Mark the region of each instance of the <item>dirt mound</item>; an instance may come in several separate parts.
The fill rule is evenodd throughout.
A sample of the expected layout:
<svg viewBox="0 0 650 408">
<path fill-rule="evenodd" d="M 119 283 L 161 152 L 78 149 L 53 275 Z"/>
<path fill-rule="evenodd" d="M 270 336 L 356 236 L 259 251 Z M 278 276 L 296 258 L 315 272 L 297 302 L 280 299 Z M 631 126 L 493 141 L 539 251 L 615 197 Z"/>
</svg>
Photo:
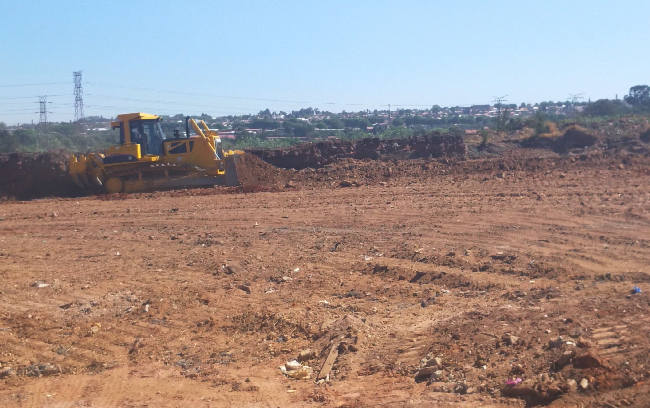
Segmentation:
<svg viewBox="0 0 650 408">
<path fill-rule="evenodd" d="M 248 151 L 277 167 L 298 169 L 311 168 L 318 168 L 342 159 L 405 159 L 435 157 L 466 157 L 466 147 L 462 137 L 458 136 L 445 135 L 438 132 L 406 139 L 390 139 L 368 138 L 357 141 L 334 140 L 302 144 L 286 149 L 252 149 Z"/>
<path fill-rule="evenodd" d="M 650 143 L 650 128 L 648 128 L 640 134 L 639 139 L 640 137 L 640 140 L 646 143 Z"/>
<path fill-rule="evenodd" d="M 530 137 L 521 141 L 521 147 L 534 148 L 549 149 L 559 153 L 565 153 L 572 149 L 586 148 L 594 145 L 598 142 L 599 138 L 586 129 L 576 125 L 572 125 L 565 129 L 561 136 L 558 137 L 547 134 L 538 135 Z"/>
<path fill-rule="evenodd" d="M 582 148 L 592 146 L 598 141 L 597 137 L 590 133 L 585 129 L 579 126 L 570 126 L 565 131 L 563 135 L 555 141 L 554 145 L 555 151 L 567 151 L 574 148 Z"/>
<path fill-rule="evenodd" d="M 69 178 L 67 174 L 67 157 L 63 152 L 39 153 L 13 153 L 0 155 L 0 197 L 7 198 L 13 198 L 23 200 L 54 195 L 61 196 L 70 196 L 80 193 L 76 187 Z"/>
<path fill-rule="evenodd" d="M 0 155 L 0 198 L 26 200 L 50 196 L 72 196 L 88 194 L 89 193 L 79 190 L 69 177 L 67 171 L 67 155 L 61 152 L 41 153 L 14 153 Z M 255 156 L 250 154 L 243 154 L 236 159 L 237 172 L 242 188 L 246 191 L 277 189 L 285 184 L 287 177 L 283 170 L 275 167 Z"/>
<path fill-rule="evenodd" d="M 238 178 L 244 190 L 266 189 L 281 186 L 286 182 L 287 176 L 284 171 L 264 161 L 253 154 L 246 153 L 237 157 L 236 162 Z"/>
</svg>

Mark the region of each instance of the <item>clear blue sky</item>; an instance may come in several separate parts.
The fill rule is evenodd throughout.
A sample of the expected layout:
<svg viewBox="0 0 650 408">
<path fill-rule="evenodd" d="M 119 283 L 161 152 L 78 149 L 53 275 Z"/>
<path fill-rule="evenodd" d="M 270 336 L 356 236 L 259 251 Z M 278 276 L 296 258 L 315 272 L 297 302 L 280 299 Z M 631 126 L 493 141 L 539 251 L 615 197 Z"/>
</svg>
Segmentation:
<svg viewBox="0 0 650 408">
<path fill-rule="evenodd" d="M 73 118 L 72 70 L 83 70 L 86 114 L 112 117 L 121 112 L 132 111 L 218 115 L 256 112 L 265 108 L 288 111 L 308 106 L 335 111 L 415 105 L 464 105 L 490 103 L 495 96 L 508 95 L 509 103 L 566 100 L 569 94 L 582 93 L 591 100 L 625 94 L 631 85 L 650 83 L 650 1 L 624 1 L 575 0 L 517 1 L 254 1 L 20 1 L 0 0 L 0 120 L 9 123 L 38 121 L 37 95 L 50 94 L 50 120 L 69 120 Z"/>
</svg>

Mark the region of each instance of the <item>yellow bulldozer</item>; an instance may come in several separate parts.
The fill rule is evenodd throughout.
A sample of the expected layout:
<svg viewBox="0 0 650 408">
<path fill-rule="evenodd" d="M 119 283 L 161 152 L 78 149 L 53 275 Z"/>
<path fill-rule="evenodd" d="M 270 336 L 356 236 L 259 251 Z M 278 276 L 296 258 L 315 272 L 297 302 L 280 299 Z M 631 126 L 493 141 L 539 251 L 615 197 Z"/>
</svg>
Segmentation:
<svg viewBox="0 0 650 408">
<path fill-rule="evenodd" d="M 109 193 L 139 192 L 188 187 L 216 185 L 234 186 L 238 184 L 236 165 L 237 160 L 243 152 L 230 150 L 224 152 L 218 132 L 210 129 L 204 121 L 197 122 L 189 117 L 185 117 L 185 137 L 180 137 L 180 133 L 176 131 L 173 138 L 167 138 L 162 130 L 159 116 L 143 113 L 118 114 L 117 121 L 111 122 L 111 128 L 119 131 L 120 145 L 110 147 L 105 153 L 96 153 L 73 155 L 69 163 L 69 173 L 76 185 L 87 190 L 97 190 Z M 190 126 L 195 134 L 191 135 Z"/>
</svg>

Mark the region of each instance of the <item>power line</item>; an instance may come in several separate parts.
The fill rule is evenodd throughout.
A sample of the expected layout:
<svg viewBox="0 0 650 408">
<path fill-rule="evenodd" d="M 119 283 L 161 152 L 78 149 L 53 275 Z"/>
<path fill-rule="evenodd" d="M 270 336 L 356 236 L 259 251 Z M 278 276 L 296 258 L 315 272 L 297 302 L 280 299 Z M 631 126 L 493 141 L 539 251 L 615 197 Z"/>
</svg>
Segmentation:
<svg viewBox="0 0 650 408">
<path fill-rule="evenodd" d="M 34 83 L 14 84 L 6 84 L 0 85 L 0 88 L 19 87 L 43 86 L 51 85 L 55 85 L 68 84 L 64 82 L 45 82 L 43 83 Z"/>
<path fill-rule="evenodd" d="M 581 100 L 584 100 L 584 93 L 576 93 L 574 94 L 569 94 L 569 99 L 571 103 L 572 104 L 574 105 Z"/>
<path fill-rule="evenodd" d="M 493 101 L 492 101 L 499 110 L 503 104 L 503 103 L 507 101 L 507 96 L 509 95 L 503 95 L 505 96 L 495 97 L 494 97 Z"/>
<path fill-rule="evenodd" d="M 31 96 L 24 96 L 4 97 L 0 97 L 0 100 L 9 100 L 28 99 L 32 99 L 37 98 L 41 95 L 35 95 Z M 49 97 L 68 96 L 70 94 L 47 94 L 48 98 Z"/>
</svg>

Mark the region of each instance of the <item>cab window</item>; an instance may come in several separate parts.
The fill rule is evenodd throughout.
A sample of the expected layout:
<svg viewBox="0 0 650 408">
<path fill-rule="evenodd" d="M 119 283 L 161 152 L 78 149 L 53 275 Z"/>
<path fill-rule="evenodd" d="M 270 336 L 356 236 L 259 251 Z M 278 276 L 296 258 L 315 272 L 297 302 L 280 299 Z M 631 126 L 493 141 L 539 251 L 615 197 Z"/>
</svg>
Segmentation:
<svg viewBox="0 0 650 408">
<path fill-rule="evenodd" d="M 132 143 L 137 143 L 141 145 L 142 153 L 146 155 L 162 155 L 162 143 L 165 138 L 159 123 L 158 120 L 130 120 L 131 138 Z"/>
</svg>

